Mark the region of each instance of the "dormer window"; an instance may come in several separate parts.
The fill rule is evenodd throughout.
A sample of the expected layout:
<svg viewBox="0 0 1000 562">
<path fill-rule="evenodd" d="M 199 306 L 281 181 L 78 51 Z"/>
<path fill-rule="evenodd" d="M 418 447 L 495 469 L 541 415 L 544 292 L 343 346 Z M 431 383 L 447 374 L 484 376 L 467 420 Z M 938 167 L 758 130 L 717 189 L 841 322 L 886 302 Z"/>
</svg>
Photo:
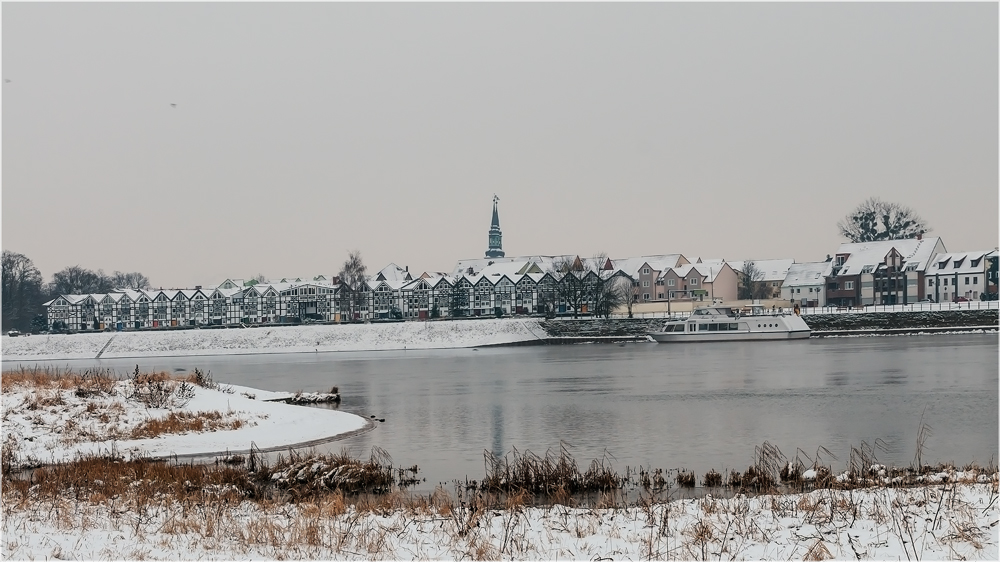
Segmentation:
<svg viewBox="0 0 1000 562">
<path fill-rule="evenodd" d="M 915 271 L 918 269 L 919 263 L 915 262 L 906 265 L 905 271 Z"/>
<path fill-rule="evenodd" d="M 978 267 L 981 261 L 981 258 L 979 258 L 972 260 L 970 263 L 970 267 Z"/>
</svg>

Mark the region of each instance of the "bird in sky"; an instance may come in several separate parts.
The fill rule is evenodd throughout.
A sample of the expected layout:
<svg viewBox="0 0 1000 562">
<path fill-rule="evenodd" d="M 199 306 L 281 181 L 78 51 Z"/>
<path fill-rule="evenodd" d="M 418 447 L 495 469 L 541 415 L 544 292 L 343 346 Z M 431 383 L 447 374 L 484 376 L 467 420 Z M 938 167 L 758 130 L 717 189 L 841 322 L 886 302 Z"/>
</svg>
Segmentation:
<svg viewBox="0 0 1000 562">
<path fill-rule="evenodd" d="M 177 104 L 176 103 L 172 103 L 169 105 L 173 108 L 176 108 L 177 106 Z"/>
<path fill-rule="evenodd" d="M 5 83 L 9 83 L 13 81 L 10 79 L 6 79 L 5 77 L 4 81 Z"/>
</svg>

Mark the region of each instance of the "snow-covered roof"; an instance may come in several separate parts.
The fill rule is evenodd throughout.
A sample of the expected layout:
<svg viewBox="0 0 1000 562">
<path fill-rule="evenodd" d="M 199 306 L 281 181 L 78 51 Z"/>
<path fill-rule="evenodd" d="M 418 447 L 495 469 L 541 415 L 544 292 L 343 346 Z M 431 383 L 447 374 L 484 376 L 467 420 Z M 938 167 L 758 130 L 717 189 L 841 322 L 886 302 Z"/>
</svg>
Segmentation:
<svg viewBox="0 0 1000 562">
<path fill-rule="evenodd" d="M 950 274 L 983 272 L 987 266 L 984 258 L 996 251 L 994 250 L 982 250 L 978 251 L 949 253 L 940 253 L 935 255 L 926 271 L 927 274 Z"/>
<path fill-rule="evenodd" d="M 734 260 L 728 262 L 733 269 L 738 272 L 742 272 L 747 261 L 752 261 L 758 270 L 763 273 L 762 281 L 783 281 L 787 276 L 789 269 L 794 262 L 794 259 L 788 258 L 782 259 L 750 260 Z"/>
<path fill-rule="evenodd" d="M 684 264 L 673 267 L 661 274 L 661 278 L 665 276 L 668 272 L 672 272 L 676 275 L 681 278 L 687 277 L 693 270 L 701 277 L 704 282 L 714 282 L 720 273 L 727 267 L 732 267 L 727 263 L 713 263 L 704 263 Z"/>
<path fill-rule="evenodd" d="M 553 268 L 556 264 L 567 261 L 573 261 L 579 256 L 573 255 L 546 256 L 536 255 L 532 256 L 521 256 L 497 258 L 467 259 L 458 261 L 452 275 L 457 278 L 468 273 L 470 267 L 476 275 L 489 267 L 510 263 L 519 264 L 519 269 L 530 264 L 536 264 L 540 270 L 545 271 Z M 587 262 L 582 257 L 581 262 Z"/>
<path fill-rule="evenodd" d="M 921 239 L 905 239 L 842 244 L 836 254 L 850 254 L 837 275 L 858 275 L 868 266 L 875 268 L 884 261 L 886 255 L 894 248 L 903 256 L 904 264 L 908 269 L 914 264 L 917 271 L 922 271 L 926 270 L 931 259 L 935 254 L 946 251 L 940 237 L 929 237 Z"/>
<path fill-rule="evenodd" d="M 679 265 L 682 260 L 687 261 L 682 254 L 668 254 L 664 255 L 650 255 L 611 260 L 615 270 L 619 270 L 634 278 L 638 276 L 640 268 L 647 263 L 652 270 L 663 272 L 668 269 Z"/>
<path fill-rule="evenodd" d="M 373 281 L 383 279 L 387 281 L 410 281 L 412 278 L 407 269 L 402 268 L 393 263 L 391 263 L 369 278 Z"/>
<path fill-rule="evenodd" d="M 783 283 L 785 287 L 821 285 L 825 283 L 825 279 L 832 271 L 833 260 L 829 261 L 800 263 L 793 263 L 790 267 Z"/>
</svg>

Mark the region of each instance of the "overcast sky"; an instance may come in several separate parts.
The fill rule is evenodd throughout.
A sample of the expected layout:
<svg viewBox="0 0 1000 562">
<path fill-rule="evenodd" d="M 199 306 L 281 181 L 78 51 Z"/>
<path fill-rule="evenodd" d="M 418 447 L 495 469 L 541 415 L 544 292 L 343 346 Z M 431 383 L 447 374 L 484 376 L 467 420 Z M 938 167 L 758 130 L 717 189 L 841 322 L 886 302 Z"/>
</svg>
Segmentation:
<svg viewBox="0 0 1000 562">
<path fill-rule="evenodd" d="M 820 260 L 842 243 L 835 223 L 872 195 L 911 206 L 952 251 L 994 248 L 998 242 L 998 4 L 14 4 L 2 4 L 2 245 L 30 257 L 46 278 L 68 265 L 145 273 L 158 288 L 213 284 L 229 277 L 335 275 L 351 249 L 360 250 L 371 272 L 393 261 L 414 271 L 450 271 L 458 259 L 484 256 L 493 196 L 497 193 L 506 255 L 608 253 L 612 258 L 675 252 L 693 258 Z"/>
</svg>

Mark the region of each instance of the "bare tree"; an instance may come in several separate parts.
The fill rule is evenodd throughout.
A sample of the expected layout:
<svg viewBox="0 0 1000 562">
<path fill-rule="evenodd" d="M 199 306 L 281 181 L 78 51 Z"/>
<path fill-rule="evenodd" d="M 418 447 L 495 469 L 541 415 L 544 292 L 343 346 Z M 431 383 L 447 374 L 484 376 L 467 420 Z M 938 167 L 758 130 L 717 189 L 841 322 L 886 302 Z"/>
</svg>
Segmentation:
<svg viewBox="0 0 1000 562">
<path fill-rule="evenodd" d="M 52 282 L 53 292 L 57 295 L 72 294 L 106 293 L 113 289 L 112 279 L 101 270 L 94 271 L 77 266 L 68 267 L 54 274 Z"/>
<path fill-rule="evenodd" d="M 755 264 L 753 260 L 746 260 L 739 274 L 740 284 L 738 290 L 738 298 L 743 299 L 758 299 L 767 298 L 769 293 L 767 285 L 764 280 L 764 274 Z"/>
<path fill-rule="evenodd" d="M 624 306 L 627 312 L 628 318 L 633 318 L 633 306 L 635 302 L 635 297 L 634 293 L 635 281 L 626 274 L 613 277 L 613 287 L 618 294 L 619 306 Z"/>
<path fill-rule="evenodd" d="M 923 220 L 908 207 L 895 203 L 883 201 L 876 197 L 871 197 L 859 205 L 837 224 L 841 234 L 853 243 L 911 238 L 931 230 Z"/>
<path fill-rule="evenodd" d="M 364 265 L 359 249 L 349 253 L 338 275 L 342 287 L 341 294 L 347 306 L 349 318 L 352 322 L 365 296 L 365 287 L 367 267 Z"/>
<path fill-rule="evenodd" d="M 111 277 L 111 283 L 114 288 L 138 290 L 142 290 L 151 288 L 151 284 L 148 278 L 139 272 L 124 273 L 116 270 Z"/>
<path fill-rule="evenodd" d="M 6 331 L 13 328 L 24 330 L 28 330 L 35 315 L 39 313 L 45 294 L 42 287 L 42 276 L 31 260 L 22 254 L 5 250 L 2 253 L 2 329 Z"/>
<path fill-rule="evenodd" d="M 578 318 L 581 310 L 590 300 L 593 294 L 593 273 L 586 270 L 583 266 L 581 260 L 577 259 L 572 260 L 566 259 L 555 262 L 550 270 L 551 276 L 557 280 L 554 287 L 558 299 L 573 311 L 573 317 Z"/>
<path fill-rule="evenodd" d="M 592 298 L 594 314 L 608 319 L 614 311 L 626 303 L 630 298 L 624 295 L 620 290 L 618 285 L 622 277 L 614 275 L 611 271 L 606 271 L 598 270 L 592 280 Z M 631 309 L 631 303 L 627 304 Z"/>
</svg>

